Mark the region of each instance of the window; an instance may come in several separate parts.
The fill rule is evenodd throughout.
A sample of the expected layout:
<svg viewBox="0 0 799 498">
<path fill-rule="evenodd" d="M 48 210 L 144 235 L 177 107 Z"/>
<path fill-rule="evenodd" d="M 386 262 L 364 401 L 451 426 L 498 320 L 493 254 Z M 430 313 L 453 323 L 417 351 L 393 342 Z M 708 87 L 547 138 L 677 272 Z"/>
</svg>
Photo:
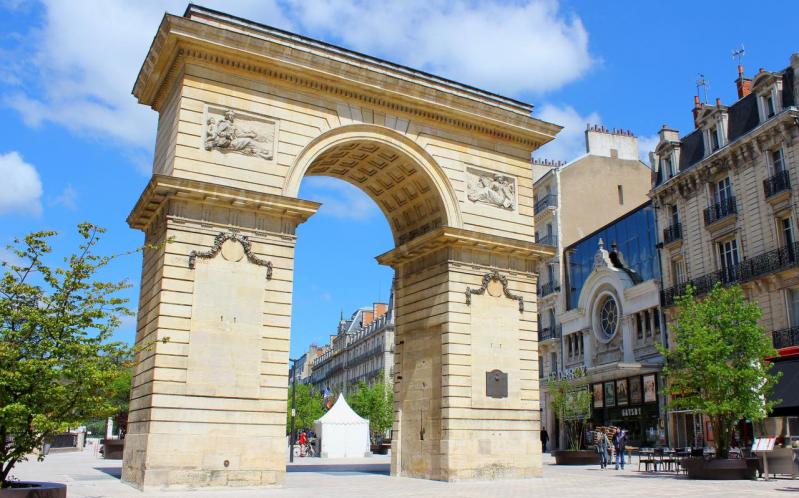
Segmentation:
<svg viewBox="0 0 799 498">
<path fill-rule="evenodd" d="M 732 197 L 732 189 L 731 182 L 729 177 L 726 177 L 719 181 L 715 185 L 715 190 L 714 195 L 716 203 L 721 204 L 726 204 Z"/>
<path fill-rule="evenodd" d="M 662 159 L 662 169 L 667 178 L 673 177 L 676 173 L 673 162 L 670 156 Z"/>
<path fill-rule="evenodd" d="M 636 313 L 636 323 L 637 337 L 639 340 L 643 339 L 644 334 L 643 329 L 643 324 L 642 320 L 641 315 L 640 313 Z"/>
<path fill-rule="evenodd" d="M 785 246 L 792 246 L 794 242 L 793 230 L 790 216 L 779 220 L 779 224 L 781 240 L 779 241 Z"/>
<path fill-rule="evenodd" d="M 605 337 L 609 339 L 615 334 L 618 323 L 618 307 L 614 298 L 609 296 L 603 301 L 599 312 L 600 328 Z"/>
<path fill-rule="evenodd" d="M 672 226 L 676 226 L 679 222 L 679 218 L 678 209 L 676 205 L 671 205 L 670 208 L 670 213 Z"/>
<path fill-rule="evenodd" d="M 781 148 L 770 152 L 770 157 L 773 174 L 777 174 L 782 172 L 785 170 L 783 152 Z"/>
<path fill-rule="evenodd" d="M 573 355 L 573 347 L 572 342 L 573 336 L 569 335 L 567 339 L 568 347 L 568 356 L 571 358 Z"/>
<path fill-rule="evenodd" d="M 799 288 L 788 289 L 788 298 L 789 318 L 791 327 L 795 327 L 799 326 Z"/>
<path fill-rule="evenodd" d="M 543 378 L 544 377 L 543 370 L 543 358 L 542 356 L 538 356 L 538 370 L 539 378 Z"/>
<path fill-rule="evenodd" d="M 624 204 L 624 200 L 623 187 L 622 185 L 617 185 L 617 189 L 618 193 L 619 204 L 622 205 Z"/>
<path fill-rule="evenodd" d="M 557 353 L 555 352 L 551 352 L 551 360 L 550 358 L 551 366 L 551 371 L 552 373 L 556 373 L 558 369 Z"/>
<path fill-rule="evenodd" d="M 648 337 L 652 335 L 651 323 L 650 318 L 650 314 L 648 310 L 646 310 L 642 313 L 644 313 L 644 319 L 643 317 L 644 322 L 645 334 Z"/>
<path fill-rule="evenodd" d="M 711 151 L 717 151 L 720 147 L 720 141 L 719 137 L 718 128 L 714 126 L 709 129 L 709 135 L 710 147 Z"/>
<path fill-rule="evenodd" d="M 770 94 L 764 98 L 766 112 L 767 118 L 773 117 L 775 114 L 775 108 L 773 96 Z"/>
<path fill-rule="evenodd" d="M 721 271 L 722 269 L 725 279 L 734 280 L 735 276 L 736 267 L 739 261 L 739 259 L 736 239 L 733 239 L 718 243 L 718 247 Z"/>
</svg>

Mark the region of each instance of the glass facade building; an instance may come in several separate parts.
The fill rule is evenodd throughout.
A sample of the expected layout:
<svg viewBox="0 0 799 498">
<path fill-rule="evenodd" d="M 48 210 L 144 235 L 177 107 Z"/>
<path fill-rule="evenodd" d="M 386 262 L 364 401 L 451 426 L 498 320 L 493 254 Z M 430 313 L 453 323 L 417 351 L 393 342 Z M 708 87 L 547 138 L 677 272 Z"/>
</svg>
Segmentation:
<svg viewBox="0 0 799 498">
<path fill-rule="evenodd" d="M 628 267 L 636 272 L 643 281 L 651 279 L 660 279 L 660 268 L 657 247 L 657 237 L 655 221 L 655 211 L 650 200 L 646 203 L 620 218 L 569 246 L 564 251 L 564 261 L 566 261 L 567 297 L 568 310 L 577 307 L 583 285 L 593 269 L 594 259 L 598 249 L 599 239 L 603 240 L 606 249 L 610 251 L 613 244 L 616 244 Z"/>
</svg>

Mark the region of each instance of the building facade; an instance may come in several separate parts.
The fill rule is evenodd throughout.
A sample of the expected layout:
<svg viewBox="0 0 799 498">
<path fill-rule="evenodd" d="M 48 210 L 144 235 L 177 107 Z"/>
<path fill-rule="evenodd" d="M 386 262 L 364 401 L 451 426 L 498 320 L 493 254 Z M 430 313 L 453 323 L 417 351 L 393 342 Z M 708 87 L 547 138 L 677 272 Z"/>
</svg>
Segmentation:
<svg viewBox="0 0 799 498">
<path fill-rule="evenodd" d="M 799 71 L 799 55 L 794 53 L 787 68 L 774 72 L 761 69 L 752 79 L 745 77 L 742 65 L 736 81 L 738 100 L 730 105 L 702 103 L 696 96 L 693 110 L 695 129 L 684 135 L 664 125 L 652 158 L 657 170 L 652 196 L 661 233 L 661 254 L 663 265 L 663 303 L 667 317 L 673 319 L 675 298 L 684 293 L 688 284 L 692 285 L 698 297 L 705 294 L 716 284 L 741 284 L 747 297 L 758 304 L 763 311 L 761 324 L 770 334 L 777 350 L 799 344 L 799 247 L 796 239 L 799 187 L 799 148 L 797 144 L 799 116 L 795 98 Z M 697 414 L 683 413 L 672 416 L 672 446 L 685 446 L 707 441 L 705 425 Z"/>
<path fill-rule="evenodd" d="M 310 374 L 307 380 L 318 392 L 345 393 L 362 381 L 369 384 L 379 381 L 392 384 L 394 357 L 394 324 L 392 299 L 389 304 L 375 302 L 371 308 L 363 308 L 356 310 L 348 320 L 340 319 L 336 335 L 331 336 L 331 341 L 311 363 Z"/>
<path fill-rule="evenodd" d="M 651 446 L 665 442 L 666 420 L 665 405 L 660 384 L 664 360 L 657 348 L 665 336 L 660 311 L 660 269 L 658 259 L 655 213 L 650 201 L 637 208 L 565 249 L 566 271 L 566 310 L 560 317 L 562 328 L 562 369 L 550 378 L 565 374 L 567 378 L 578 372 L 588 379 L 592 395 L 590 423 L 594 426 L 619 426 L 627 430 L 630 444 L 636 446 Z"/>
<path fill-rule="evenodd" d="M 568 163 L 534 160 L 533 168 L 536 179 L 534 190 L 536 194 L 534 207 L 537 242 L 557 248 L 556 256 L 539 264 L 539 280 L 537 290 L 539 298 L 539 375 L 541 379 L 542 413 L 542 426 L 548 429 L 554 449 L 562 443 L 555 436 L 558 432 L 554 414 L 549 409 L 547 387 L 548 378 L 567 374 L 574 364 L 568 357 L 568 344 L 563 337 L 560 318 L 568 309 L 566 288 L 562 284 L 567 276 L 562 264 L 564 249 L 647 201 L 652 179 L 652 170 L 639 159 L 638 140 L 630 131 L 612 130 L 599 126 L 588 126 L 585 132 L 586 153 Z"/>
</svg>

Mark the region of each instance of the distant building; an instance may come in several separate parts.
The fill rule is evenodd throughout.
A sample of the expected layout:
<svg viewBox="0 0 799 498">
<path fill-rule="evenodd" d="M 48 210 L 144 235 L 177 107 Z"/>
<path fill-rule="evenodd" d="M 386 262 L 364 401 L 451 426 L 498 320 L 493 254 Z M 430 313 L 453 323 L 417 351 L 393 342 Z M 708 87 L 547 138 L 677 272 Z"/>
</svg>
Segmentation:
<svg viewBox="0 0 799 498">
<path fill-rule="evenodd" d="M 295 365 L 289 367 L 289 382 L 290 384 L 293 377 L 297 383 L 308 383 L 310 380 L 312 365 L 313 361 L 320 356 L 326 351 L 326 347 L 321 347 L 315 344 L 311 344 L 307 352 L 300 356 Z"/>
<path fill-rule="evenodd" d="M 346 392 L 360 381 L 371 383 L 378 381 L 391 382 L 393 366 L 394 332 L 393 297 L 388 304 L 375 302 L 371 308 L 361 308 L 354 312 L 349 320 L 340 320 L 336 335 L 332 336 L 329 344 L 320 349 L 321 353 L 311 361 L 310 375 L 307 381 L 320 391 L 328 390 L 335 393 Z"/>
</svg>

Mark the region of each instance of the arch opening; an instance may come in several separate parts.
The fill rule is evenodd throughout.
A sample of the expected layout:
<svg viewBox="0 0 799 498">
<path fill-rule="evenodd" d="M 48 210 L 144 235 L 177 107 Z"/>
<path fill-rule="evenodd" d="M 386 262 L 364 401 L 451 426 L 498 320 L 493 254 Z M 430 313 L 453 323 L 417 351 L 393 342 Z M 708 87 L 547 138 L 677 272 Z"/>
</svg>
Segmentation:
<svg viewBox="0 0 799 498">
<path fill-rule="evenodd" d="M 460 215 L 454 190 L 440 167 L 421 147 L 396 132 L 376 126 L 364 125 L 353 125 L 335 129 L 317 138 L 299 155 L 287 178 L 284 190 L 285 195 L 296 196 L 303 177 L 326 176 L 343 180 L 359 188 L 375 202 L 388 220 L 396 245 L 400 245 L 434 229 L 444 226 L 461 226 Z"/>
</svg>

